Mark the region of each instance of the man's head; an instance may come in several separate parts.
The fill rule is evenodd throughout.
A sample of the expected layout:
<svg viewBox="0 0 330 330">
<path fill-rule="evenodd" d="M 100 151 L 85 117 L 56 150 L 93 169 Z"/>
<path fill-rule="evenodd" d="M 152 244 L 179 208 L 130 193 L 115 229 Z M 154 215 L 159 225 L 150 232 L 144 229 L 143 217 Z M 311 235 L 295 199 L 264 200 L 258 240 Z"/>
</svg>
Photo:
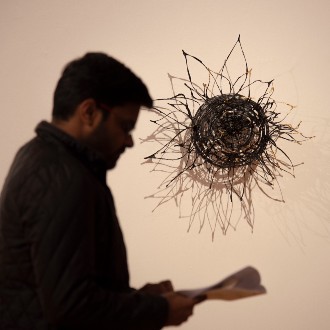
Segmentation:
<svg viewBox="0 0 330 330">
<path fill-rule="evenodd" d="M 55 90 L 53 104 L 53 118 L 59 120 L 67 120 L 74 112 L 77 106 L 86 99 L 92 98 L 98 103 L 103 103 L 110 107 L 121 105 L 130 102 L 139 104 L 148 107 L 152 107 L 152 100 L 145 85 L 140 78 L 124 65 L 108 55 L 101 53 L 87 53 L 86 55 L 69 63 L 65 68 Z"/>
<path fill-rule="evenodd" d="M 101 53 L 88 53 L 83 57 L 69 63 L 65 68 L 55 90 L 53 112 L 53 124 L 62 129 L 82 143 L 100 154 L 105 160 L 109 169 L 114 167 L 120 155 L 126 148 L 134 146 L 130 132 L 134 128 L 139 112 L 140 106 L 152 107 L 152 100 L 145 85 L 134 73 L 121 63 L 105 54 Z"/>
</svg>

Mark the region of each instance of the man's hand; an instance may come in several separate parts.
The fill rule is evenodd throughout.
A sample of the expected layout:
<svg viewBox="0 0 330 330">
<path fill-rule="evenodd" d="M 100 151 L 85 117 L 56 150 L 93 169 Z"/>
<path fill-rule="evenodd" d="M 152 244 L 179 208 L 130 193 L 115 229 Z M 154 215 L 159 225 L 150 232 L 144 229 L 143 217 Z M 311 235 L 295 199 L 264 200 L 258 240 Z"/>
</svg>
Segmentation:
<svg viewBox="0 0 330 330">
<path fill-rule="evenodd" d="M 169 306 L 169 312 L 167 321 L 165 325 L 166 326 L 179 325 L 187 320 L 193 313 L 193 309 L 194 305 L 198 303 L 199 301 L 192 298 L 189 298 L 174 292 L 169 292 L 162 295 L 167 299 Z"/>
<path fill-rule="evenodd" d="M 171 282 L 172 281 L 166 280 L 158 283 L 148 283 L 142 287 L 139 291 L 150 294 L 154 294 L 159 295 L 169 292 L 173 292 L 173 286 Z"/>
</svg>

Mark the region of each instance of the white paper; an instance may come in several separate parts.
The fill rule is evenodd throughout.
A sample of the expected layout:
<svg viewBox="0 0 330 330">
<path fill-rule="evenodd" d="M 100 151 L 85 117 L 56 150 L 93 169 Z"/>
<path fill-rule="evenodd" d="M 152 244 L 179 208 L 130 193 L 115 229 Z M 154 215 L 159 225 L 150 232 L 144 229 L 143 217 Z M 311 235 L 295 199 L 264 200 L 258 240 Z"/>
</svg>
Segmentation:
<svg viewBox="0 0 330 330">
<path fill-rule="evenodd" d="M 266 289 L 261 283 L 261 278 L 259 272 L 254 268 L 249 266 L 231 275 L 219 282 L 214 285 L 208 287 L 191 290 L 181 290 L 176 292 L 189 297 L 196 298 L 205 296 L 206 299 L 213 299 L 232 300 L 258 295 L 266 293 Z"/>
</svg>

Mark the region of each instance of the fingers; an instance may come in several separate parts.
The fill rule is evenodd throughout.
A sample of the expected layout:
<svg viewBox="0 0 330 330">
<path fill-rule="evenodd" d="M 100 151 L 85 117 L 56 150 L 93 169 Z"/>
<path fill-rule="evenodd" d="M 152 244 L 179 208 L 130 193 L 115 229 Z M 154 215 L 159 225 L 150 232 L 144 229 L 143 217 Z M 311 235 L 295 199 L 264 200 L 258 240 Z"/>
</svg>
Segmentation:
<svg viewBox="0 0 330 330">
<path fill-rule="evenodd" d="M 154 284 L 148 283 L 140 289 L 140 291 L 151 294 L 163 294 L 169 292 L 173 292 L 173 286 L 171 282 L 172 281 L 166 280 L 159 283 Z"/>
<path fill-rule="evenodd" d="M 162 291 L 162 293 L 168 292 L 172 292 L 174 289 L 171 281 L 170 280 L 167 280 L 160 282 L 159 285 Z"/>
<path fill-rule="evenodd" d="M 197 304 L 198 304 L 206 300 L 207 299 L 207 295 L 203 294 L 202 294 L 198 296 L 194 298 L 194 299 L 196 303 Z"/>
<path fill-rule="evenodd" d="M 196 301 L 195 300 L 173 292 L 171 292 L 163 295 L 167 300 L 169 304 L 169 312 L 167 321 L 166 325 L 178 325 L 186 321 L 193 313 L 193 309 L 196 303 Z"/>
</svg>

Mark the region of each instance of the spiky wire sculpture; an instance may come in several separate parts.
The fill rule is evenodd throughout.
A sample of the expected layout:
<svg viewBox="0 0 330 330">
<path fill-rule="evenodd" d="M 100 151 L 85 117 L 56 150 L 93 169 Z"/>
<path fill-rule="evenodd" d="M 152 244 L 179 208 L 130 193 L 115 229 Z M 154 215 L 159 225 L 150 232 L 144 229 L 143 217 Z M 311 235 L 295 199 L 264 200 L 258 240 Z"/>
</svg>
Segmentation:
<svg viewBox="0 0 330 330">
<path fill-rule="evenodd" d="M 277 104 L 273 97 L 273 81 L 264 82 L 260 80 L 251 81 L 251 71 L 248 66 L 239 36 L 219 72 L 212 71 L 199 59 L 183 51 L 188 79 L 180 78 L 169 75 L 173 91 L 173 97 L 158 100 L 157 105 L 154 110 L 160 118 L 151 121 L 157 125 L 156 132 L 142 141 L 157 142 L 160 146 L 157 151 L 145 158 L 155 164 L 153 171 L 164 171 L 169 173 L 159 187 L 159 192 L 148 197 L 160 198 L 158 206 L 172 199 L 183 209 L 183 195 L 191 193 L 191 201 L 189 219 L 189 229 L 198 217 L 200 231 L 206 222 L 211 226 L 212 238 L 218 225 L 225 234 L 230 226 L 235 227 L 243 216 L 253 230 L 254 212 L 251 196 L 252 188 L 256 184 L 264 193 L 267 186 L 274 188 L 275 184 L 279 187 L 277 178 L 284 172 L 294 175 L 294 165 L 289 157 L 279 145 L 283 140 L 299 144 L 307 138 L 298 131 L 300 123 L 294 127 L 283 122 L 294 107 L 285 103 L 289 109 L 283 117 L 277 110 Z M 245 72 L 234 80 L 230 76 L 228 62 L 232 54 L 238 46 L 245 62 Z M 201 87 L 194 82 L 189 68 L 189 60 L 194 60 L 208 72 L 208 81 Z M 236 219 L 233 218 L 233 196 L 238 198 L 240 205 L 240 213 Z M 251 94 L 252 87 L 257 84 L 264 86 L 262 94 L 256 99 Z M 173 80 L 184 82 L 185 93 L 175 93 Z M 278 200 L 283 201 L 282 193 Z"/>
</svg>

